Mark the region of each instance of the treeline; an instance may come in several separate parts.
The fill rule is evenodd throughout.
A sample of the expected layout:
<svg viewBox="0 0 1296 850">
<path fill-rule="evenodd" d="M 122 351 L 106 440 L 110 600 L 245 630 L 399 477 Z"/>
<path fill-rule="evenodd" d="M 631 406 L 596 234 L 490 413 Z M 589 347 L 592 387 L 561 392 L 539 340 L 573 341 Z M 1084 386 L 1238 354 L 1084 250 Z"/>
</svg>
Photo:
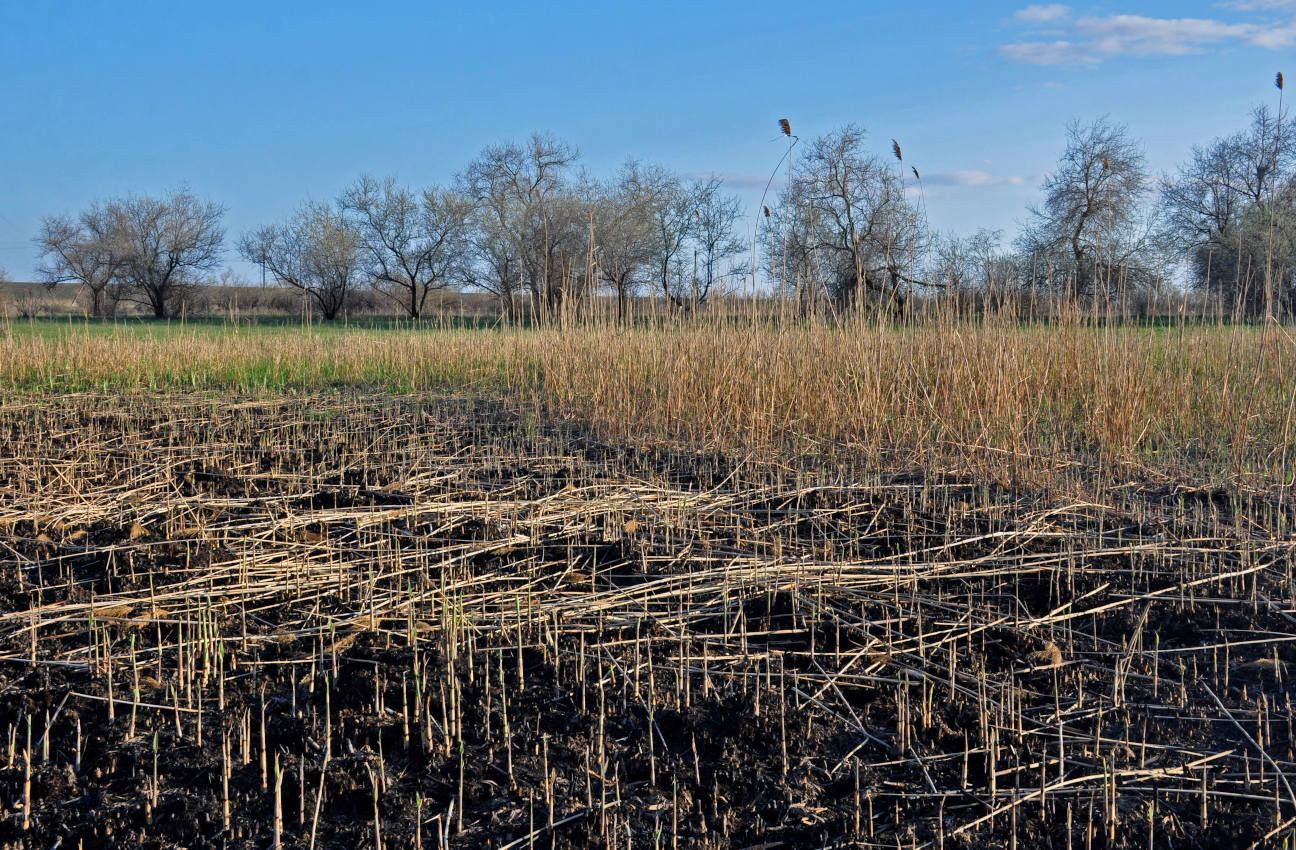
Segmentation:
<svg viewBox="0 0 1296 850">
<path fill-rule="evenodd" d="M 648 296 L 675 313 L 690 313 L 722 296 L 773 296 L 798 312 L 903 311 L 920 301 L 981 309 L 1037 297 L 1093 305 L 1152 301 L 1181 293 L 1181 284 L 1235 316 L 1290 316 L 1296 308 L 1296 129 L 1280 100 L 1277 111 L 1256 106 L 1245 128 L 1201 146 L 1172 175 L 1152 176 L 1140 143 L 1108 117 L 1068 126 L 1065 147 L 1021 233 L 1006 243 L 1002 231 L 983 229 L 969 235 L 935 233 L 928 227 L 921 171 L 907 162 L 897 141 L 883 154 L 869 150 L 865 131 L 852 124 L 802 143 L 786 120 L 780 122 L 788 145 L 774 172 L 784 178 L 758 207 L 753 226 L 719 178 L 689 178 L 632 160 L 604 180 L 579 169 L 577 149 L 548 134 L 485 148 L 449 185 L 413 188 L 364 175 L 332 200 L 305 203 L 286 219 L 237 236 L 234 250 L 275 282 L 298 290 L 325 319 L 336 318 L 363 292 L 374 290 L 412 319 L 424 317 L 433 292 L 456 290 L 489 292 L 506 318 L 583 315 L 600 303 L 625 319 L 631 305 Z M 44 282 L 78 284 L 93 315 L 111 315 L 130 302 L 161 318 L 174 312 L 193 286 L 210 280 L 226 254 L 225 207 L 180 189 L 160 197 L 128 197 L 93 203 L 77 215 L 45 218 L 36 240 Z"/>
<path fill-rule="evenodd" d="M 716 178 L 688 179 L 660 167 L 629 161 L 611 179 L 601 180 L 577 170 L 577 150 L 549 135 L 535 134 L 526 143 L 489 146 L 450 185 L 413 189 L 390 179 L 362 176 L 333 200 L 305 202 L 287 219 L 240 235 L 234 245 L 239 256 L 263 268 L 275 282 L 302 291 L 326 320 L 336 318 L 359 290 L 375 288 L 412 319 L 423 317 L 431 294 L 446 289 L 475 289 L 493 294 L 503 315 L 516 318 L 524 308 L 542 317 L 579 310 L 601 292 L 614 294 L 619 315 L 637 297 L 655 294 L 679 310 L 693 311 L 734 286 L 747 272 L 738 257 L 751 243 L 739 235 L 741 205 Z M 126 198 L 94 203 L 75 217 L 47 217 L 35 242 L 41 253 L 40 275 L 49 283 L 78 283 L 95 315 L 112 315 L 124 302 L 140 305 L 159 318 L 174 312 L 189 288 L 209 278 L 222 258 L 224 207 L 180 190 L 158 198 Z"/>
<path fill-rule="evenodd" d="M 913 295 L 983 308 L 1035 299 L 1092 305 L 1147 305 L 1180 293 L 1181 284 L 1228 315 L 1291 317 L 1296 306 L 1296 126 L 1281 107 L 1255 107 L 1245 129 L 1193 148 L 1191 157 L 1171 174 L 1153 177 L 1141 145 L 1124 126 L 1105 118 L 1068 125 L 1064 152 L 1041 186 L 1042 198 L 1015 239 L 1006 244 L 1002 230 L 982 229 L 968 235 L 932 233 L 927 225 L 919 169 L 905 165 L 901 146 L 893 141 L 889 155 L 869 152 L 863 131 L 851 125 L 809 142 L 792 163 L 788 184 L 775 205 L 761 211 L 769 223 L 762 232 L 766 275 L 805 309 L 847 310 L 868 303 L 901 310 Z"/>
</svg>

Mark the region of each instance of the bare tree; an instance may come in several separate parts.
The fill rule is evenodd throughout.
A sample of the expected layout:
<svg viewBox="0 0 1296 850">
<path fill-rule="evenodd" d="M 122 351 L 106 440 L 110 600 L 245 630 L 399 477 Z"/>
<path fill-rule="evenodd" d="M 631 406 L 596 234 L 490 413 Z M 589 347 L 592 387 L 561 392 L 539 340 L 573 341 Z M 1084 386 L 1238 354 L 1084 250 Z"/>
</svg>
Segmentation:
<svg viewBox="0 0 1296 850">
<path fill-rule="evenodd" d="M 1013 291 L 1019 288 L 1018 264 L 1014 256 L 1002 247 L 1003 231 L 990 228 L 980 228 L 966 237 L 952 234 L 934 236 L 931 254 L 931 279 L 941 281 L 947 296 L 953 298 L 958 309 L 974 306 L 978 300 L 991 306 L 1001 305 Z"/>
<path fill-rule="evenodd" d="M 559 220 L 560 204 L 554 203 L 565 187 L 565 173 L 578 157 L 576 149 L 550 135 L 535 133 L 525 144 L 507 143 L 488 147 L 467 167 L 460 179 L 465 191 L 491 218 L 497 236 L 507 240 L 539 315 L 549 317 L 555 315 L 565 295 L 564 263 L 556 256 L 574 231 Z"/>
<path fill-rule="evenodd" d="M 931 277 L 945 284 L 946 293 L 958 299 L 975 290 L 977 285 L 975 261 L 967 239 L 951 232 L 947 234 L 934 234 L 932 238 L 932 262 Z"/>
<path fill-rule="evenodd" d="M 636 160 L 628 160 L 612 181 L 595 189 L 593 204 L 593 223 L 596 261 L 601 282 L 615 295 L 618 322 L 627 318 L 629 300 L 640 288 L 642 272 L 651 260 L 652 227 L 647 215 L 653 191 L 642 166 Z"/>
<path fill-rule="evenodd" d="M 1023 252 L 1036 258 L 1036 263 L 1047 263 L 1076 297 L 1090 297 L 1102 289 L 1105 294 L 1140 284 L 1149 273 L 1150 228 L 1140 221 L 1140 203 L 1147 191 L 1148 177 L 1141 147 L 1124 126 L 1103 117 L 1086 124 L 1076 120 L 1067 126 L 1067 144 L 1054 172 L 1046 177 L 1041 187 L 1045 197 L 1041 206 L 1031 208 L 1032 222 L 1022 237 Z"/>
<path fill-rule="evenodd" d="M 1273 303 L 1274 296 L 1288 302 L 1281 273 L 1275 274 L 1270 261 L 1269 235 L 1273 235 L 1280 248 L 1287 217 L 1291 216 L 1289 188 L 1296 170 L 1296 120 L 1277 116 L 1266 107 L 1254 108 L 1248 129 L 1194 148 L 1190 160 L 1180 165 L 1175 176 L 1163 178 L 1161 185 L 1161 206 L 1169 235 L 1176 248 L 1190 255 L 1194 287 L 1223 298 L 1241 312 L 1255 314 Z"/>
<path fill-rule="evenodd" d="M 112 311 L 121 295 L 119 275 L 126 261 L 126 242 L 120 204 L 106 205 L 95 203 L 74 219 L 64 216 L 51 216 L 44 219 L 34 241 L 42 257 L 36 272 L 51 287 L 60 283 L 77 283 L 88 298 L 93 316 L 101 317 Z"/>
<path fill-rule="evenodd" d="M 692 192 L 695 219 L 693 233 L 701 265 L 700 272 L 689 296 L 693 307 L 702 306 L 711 296 L 721 278 L 721 265 L 745 251 L 747 245 L 737 232 L 737 225 L 742 212 L 739 199 L 722 191 L 722 181 L 718 177 L 700 180 L 694 184 Z M 730 274 L 746 272 L 740 268 L 730 268 Z"/>
<path fill-rule="evenodd" d="M 761 227 L 770 277 L 781 281 L 786 267 L 789 286 L 822 288 L 840 309 L 858 306 L 866 293 L 873 293 L 880 306 L 903 306 L 903 287 L 939 285 L 914 276 L 925 230 L 916 208 L 906 199 L 900 175 L 886 161 L 864 150 L 865 131 L 849 124 L 812 141 L 793 169 L 791 181 L 782 193 L 777 220 L 784 225 Z"/>
<path fill-rule="evenodd" d="M 654 285 L 674 309 L 688 306 L 688 287 L 682 264 L 684 250 L 692 237 L 696 228 L 694 197 L 679 176 L 658 166 L 651 166 L 643 169 L 641 184 L 643 195 L 643 212 L 649 224 L 648 253 Z"/>
<path fill-rule="evenodd" d="M 625 318 L 629 299 L 647 279 L 677 309 L 704 303 L 722 277 L 722 266 L 744 247 L 734 233 L 739 210 L 738 201 L 722 193 L 719 181 L 704 181 L 693 187 L 663 168 L 628 161 L 614 178 L 603 183 L 586 177 L 569 181 L 564 172 L 576 156 L 571 149 L 547 136 L 534 136 L 528 146 L 509 144 L 488 148 L 465 171 L 460 182 L 477 202 L 471 238 L 474 260 L 465 277 L 475 286 L 495 294 L 510 316 L 517 291 L 528 290 L 539 317 L 554 316 L 560 307 L 577 309 L 602 286 L 616 295 L 618 318 Z M 698 247 L 699 273 L 690 276 L 686 263 L 689 245 Z"/>
<path fill-rule="evenodd" d="M 117 274 L 125 286 L 125 297 L 143 304 L 150 309 L 155 317 L 164 317 L 185 288 L 203 273 L 217 267 L 222 252 L 224 232 L 221 224 L 225 210 L 217 203 L 201 200 L 185 188 L 161 197 L 134 197 L 108 204 L 109 214 L 119 221 L 123 260 Z"/>
<path fill-rule="evenodd" d="M 1166 213 L 1167 223 L 1184 248 L 1191 249 L 1221 234 L 1227 234 L 1246 205 L 1262 203 L 1274 196 L 1275 188 L 1290 178 L 1296 158 L 1296 121 L 1285 118 L 1280 124 L 1266 106 L 1252 111 L 1252 125 L 1246 130 L 1193 149 L 1191 158 L 1179 166 L 1175 176 L 1163 178 L 1161 184 L 1161 202 Z"/>
<path fill-rule="evenodd" d="M 552 282 L 549 290 L 556 299 L 552 310 L 561 307 L 566 315 L 575 315 L 585 308 L 587 299 L 593 296 L 598 277 L 594 262 L 593 215 L 597 196 L 591 192 L 591 182 L 586 180 L 557 194 L 551 199 L 548 217 L 548 226 L 543 236 L 549 245 L 547 265 Z M 538 244 L 542 235 L 538 227 L 533 233 Z"/>
<path fill-rule="evenodd" d="M 398 185 L 392 177 L 381 181 L 364 175 L 344 192 L 340 204 L 361 235 L 367 270 L 373 279 L 375 288 L 395 298 L 411 319 L 421 318 L 430 292 L 451 286 L 460 276 L 459 271 L 464 261 L 469 224 L 473 205 L 471 201 L 453 190 L 431 187 L 419 193 Z"/>
<path fill-rule="evenodd" d="M 356 287 L 365 257 L 362 235 L 337 208 L 326 202 L 307 202 L 284 224 L 267 226 L 247 234 L 240 240 L 239 251 L 250 262 L 262 264 L 282 283 L 301 290 L 312 300 L 326 320 L 335 320 L 346 305 L 347 297 Z"/>
<path fill-rule="evenodd" d="M 494 295 L 506 320 L 512 322 L 518 318 L 519 312 L 518 296 L 523 288 L 523 282 L 520 263 L 513 250 L 513 241 L 503 233 L 499 224 L 491 214 L 479 209 L 474 214 L 468 240 L 469 254 L 461 272 L 466 285 Z"/>
<path fill-rule="evenodd" d="M 782 190 L 778 203 L 779 218 L 776 223 L 768 207 L 758 210 L 758 226 L 759 242 L 765 249 L 765 269 L 770 279 L 777 282 L 780 290 L 787 288 L 797 297 L 802 312 L 813 313 L 834 302 L 840 256 L 836 251 L 819 247 L 829 237 L 822 230 L 824 225 L 807 193 L 806 183 L 794 182 Z"/>
<path fill-rule="evenodd" d="M 1289 314 L 1296 310 L 1296 180 L 1289 180 L 1262 202 L 1244 204 L 1230 221 L 1227 229 L 1214 235 L 1194 248 L 1190 256 L 1194 287 L 1221 298 L 1224 304 L 1239 315 L 1258 316 Z"/>
</svg>

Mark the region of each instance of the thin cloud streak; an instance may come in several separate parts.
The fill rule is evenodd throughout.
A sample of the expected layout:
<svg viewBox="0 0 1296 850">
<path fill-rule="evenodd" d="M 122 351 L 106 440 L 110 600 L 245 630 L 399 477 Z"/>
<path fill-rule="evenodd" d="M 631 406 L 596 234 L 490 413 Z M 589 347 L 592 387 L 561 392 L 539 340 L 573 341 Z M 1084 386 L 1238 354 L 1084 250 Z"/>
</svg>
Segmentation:
<svg viewBox="0 0 1296 850">
<path fill-rule="evenodd" d="M 1120 14 L 1105 16 L 1085 16 L 1074 19 L 1052 7 L 1029 6 L 1020 10 L 1014 17 L 1024 22 L 1049 24 L 1051 28 L 1038 34 L 1049 36 L 1045 39 L 1017 41 L 999 47 L 999 54 L 1012 63 L 1042 66 L 1066 65 L 1079 66 L 1094 65 L 1112 58 L 1124 56 L 1176 56 L 1202 53 L 1209 49 L 1237 45 L 1274 50 L 1296 45 L 1296 16 L 1277 22 L 1227 22 L 1209 18 L 1156 18 L 1142 15 Z M 1296 8 L 1296 0 L 1242 0 L 1248 10 Z"/>
<path fill-rule="evenodd" d="M 715 172 L 691 172 L 686 175 L 689 179 L 700 180 L 721 179 L 725 187 L 733 189 L 764 189 L 768 183 L 771 189 L 782 188 L 786 182 L 786 177 L 782 174 L 776 175 L 771 184 L 769 175 L 762 176 L 751 174 Z"/>
<path fill-rule="evenodd" d="M 1217 3 L 1218 7 L 1240 11 L 1268 11 L 1296 9 L 1296 0 L 1234 0 L 1234 2 Z"/>
<path fill-rule="evenodd" d="M 1070 7 L 1063 4 L 1046 4 L 1044 5 L 1032 5 L 1021 9 L 1014 13 L 1014 19 L 1028 23 L 1048 23 L 1067 17 L 1070 13 Z"/>
<path fill-rule="evenodd" d="M 953 170 L 922 174 L 922 182 L 927 185 L 936 186 L 959 187 L 982 187 L 1019 186 L 1027 184 L 1027 178 L 1016 175 L 997 175 L 981 170 Z"/>
</svg>

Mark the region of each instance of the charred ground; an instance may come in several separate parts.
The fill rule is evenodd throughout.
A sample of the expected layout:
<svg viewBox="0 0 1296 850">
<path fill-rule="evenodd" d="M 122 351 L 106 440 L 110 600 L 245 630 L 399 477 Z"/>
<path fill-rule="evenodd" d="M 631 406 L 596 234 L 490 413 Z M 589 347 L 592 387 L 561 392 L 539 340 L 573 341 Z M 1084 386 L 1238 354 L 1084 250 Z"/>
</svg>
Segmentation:
<svg viewBox="0 0 1296 850">
<path fill-rule="evenodd" d="M 1102 502 L 990 484 L 935 470 L 880 470 L 838 461 L 777 464 L 654 446 L 606 445 L 575 428 L 548 426 L 483 401 L 343 394 L 230 400 L 174 395 L 17 397 L 0 410 L 0 847 L 46 847 L 708 847 L 935 846 L 1140 847 L 1276 846 L 1292 834 L 1292 557 L 1290 500 L 1233 486 L 1207 489 L 1136 483 L 1108 489 Z"/>
</svg>

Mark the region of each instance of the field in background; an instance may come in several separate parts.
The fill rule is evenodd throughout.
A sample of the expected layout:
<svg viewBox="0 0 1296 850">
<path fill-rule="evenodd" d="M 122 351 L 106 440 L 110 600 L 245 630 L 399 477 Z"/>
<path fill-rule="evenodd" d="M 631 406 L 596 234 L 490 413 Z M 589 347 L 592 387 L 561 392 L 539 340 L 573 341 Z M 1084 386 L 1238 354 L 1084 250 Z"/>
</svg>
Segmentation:
<svg viewBox="0 0 1296 850">
<path fill-rule="evenodd" d="M 173 309 L 177 318 L 255 321 L 280 319 L 297 320 L 310 315 L 310 305 L 301 291 L 277 285 L 263 287 L 207 283 L 187 288 Z M 58 284 L 51 287 L 41 283 L 0 281 L 0 319 L 83 318 L 90 314 L 86 296 L 78 284 Z M 432 293 L 428 300 L 428 313 L 434 316 L 450 316 L 479 320 L 496 318 L 497 312 L 494 297 L 481 293 L 448 291 Z M 391 318 L 402 315 L 401 306 L 379 290 L 366 289 L 355 292 L 348 300 L 347 316 L 354 319 Z M 152 318 L 143 305 L 123 300 L 115 308 L 115 318 L 122 320 Z"/>
<path fill-rule="evenodd" d="M 1048 325 L 988 319 L 905 324 L 730 322 L 534 328 L 345 327 L 9 320 L 0 331 L 0 694 L 0 797 L 12 804 L 0 842 L 18 846 L 459 847 L 1272 847 L 1292 838 L 1296 814 L 1290 677 L 1296 628 L 1291 467 L 1296 458 L 1296 341 L 1281 326 L 1117 326 L 1070 316 Z"/>
</svg>

